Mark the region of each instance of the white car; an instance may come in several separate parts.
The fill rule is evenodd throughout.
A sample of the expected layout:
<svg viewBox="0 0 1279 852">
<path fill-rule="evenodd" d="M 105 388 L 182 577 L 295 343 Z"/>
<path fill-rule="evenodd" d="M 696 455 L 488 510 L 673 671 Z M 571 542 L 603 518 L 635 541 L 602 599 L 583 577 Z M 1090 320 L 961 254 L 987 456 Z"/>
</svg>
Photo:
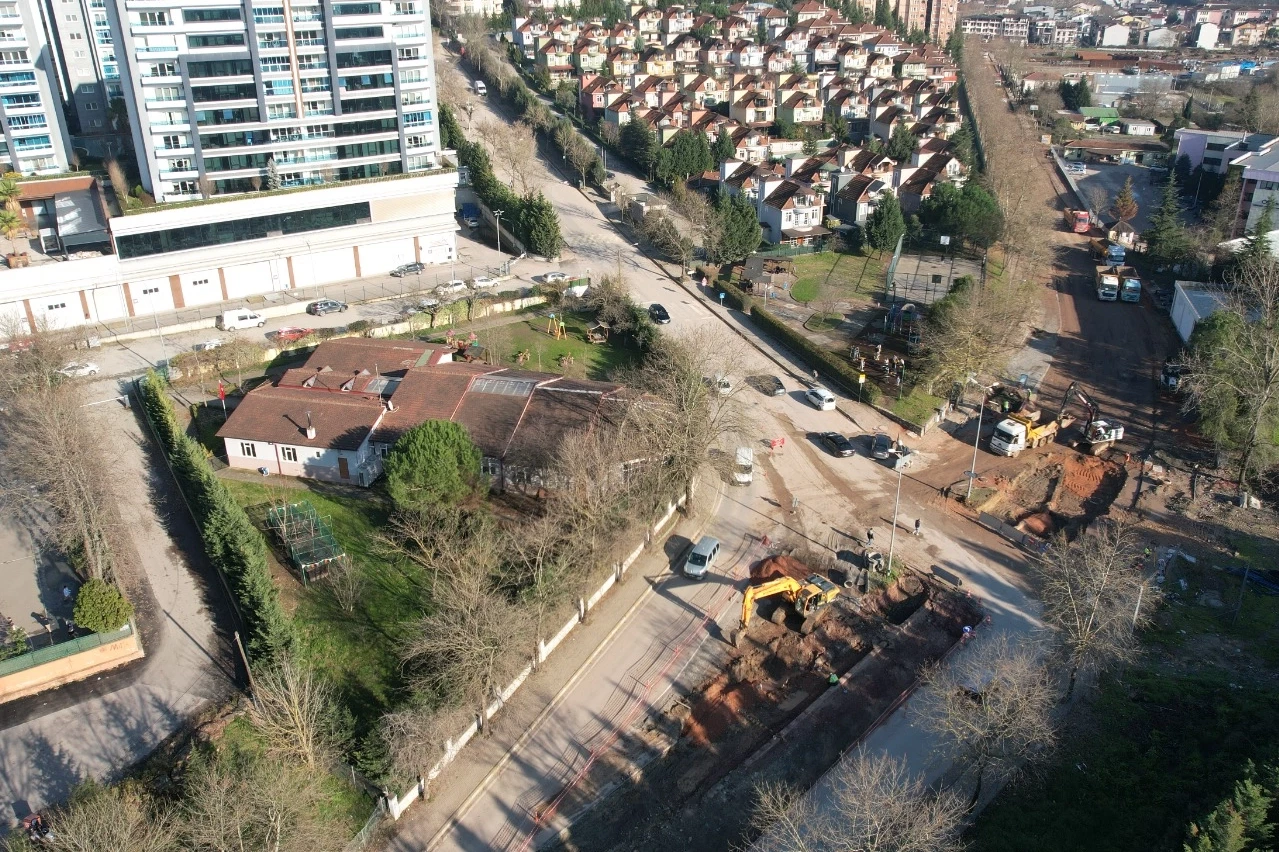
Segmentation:
<svg viewBox="0 0 1279 852">
<path fill-rule="evenodd" d="M 471 286 L 476 289 L 494 287 L 497 282 L 492 278 L 485 276 L 480 276 L 473 279 Z"/>
<path fill-rule="evenodd" d="M 550 272 L 543 275 L 543 281 L 546 283 L 561 283 L 569 280 L 569 276 L 562 272 Z"/>
<path fill-rule="evenodd" d="M 819 386 L 808 389 L 805 394 L 806 399 L 816 408 L 822 411 L 835 410 L 836 406 L 836 398 L 828 389 Z"/>
<path fill-rule="evenodd" d="M 443 294 L 458 294 L 465 293 L 469 289 L 466 283 L 461 280 L 454 279 L 442 284 L 436 288 L 436 291 Z"/>
<path fill-rule="evenodd" d="M 56 372 L 67 377 L 83 377 L 96 375 L 99 371 L 98 366 L 91 362 L 74 362 L 68 364 Z"/>
<path fill-rule="evenodd" d="M 1067 168 L 1068 173 L 1072 175 L 1082 175 L 1086 174 L 1087 170 L 1085 165 L 1081 163 L 1072 163 Z"/>
<path fill-rule="evenodd" d="M 196 344 L 192 347 L 192 351 L 196 352 L 209 351 L 223 346 L 227 340 L 220 338 L 213 338 Z"/>
</svg>

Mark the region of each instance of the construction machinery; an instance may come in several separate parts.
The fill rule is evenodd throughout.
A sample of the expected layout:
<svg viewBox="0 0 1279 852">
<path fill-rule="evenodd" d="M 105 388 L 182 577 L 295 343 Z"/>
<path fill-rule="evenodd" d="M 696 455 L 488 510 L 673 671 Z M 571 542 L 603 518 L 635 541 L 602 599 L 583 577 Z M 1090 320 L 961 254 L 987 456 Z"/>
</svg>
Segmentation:
<svg viewBox="0 0 1279 852">
<path fill-rule="evenodd" d="M 740 623 L 732 638 L 733 645 L 737 646 L 748 629 L 755 602 L 766 597 L 781 596 L 789 606 L 779 605 L 773 612 L 769 620 L 776 624 L 784 623 L 788 607 L 803 619 L 800 629 L 801 636 L 811 633 L 828 606 L 840 593 L 839 587 L 821 575 L 813 574 L 801 581 L 787 575 L 757 585 L 749 586 L 745 590 Z"/>
<path fill-rule="evenodd" d="M 1124 438 L 1124 426 L 1101 418 L 1098 405 L 1077 382 L 1069 385 L 1061 409 L 1053 420 L 1041 424 L 1031 417 L 1020 414 L 1013 414 L 998 423 L 989 440 L 989 447 L 992 453 L 1008 456 L 1017 456 L 1024 449 L 1038 447 L 1049 442 L 1078 421 L 1083 425 L 1066 440 L 1070 446 L 1090 455 L 1100 455 Z M 1070 407 L 1076 401 L 1084 408 L 1084 416 L 1080 418 L 1070 413 Z"/>
<path fill-rule="evenodd" d="M 1098 301 L 1117 301 L 1120 290 L 1120 282 L 1119 277 L 1116 273 L 1116 268 L 1108 266 L 1097 266 L 1096 271 L 1096 290 Z"/>
<path fill-rule="evenodd" d="M 1091 216 L 1087 210 L 1072 209 L 1068 207 L 1064 212 L 1067 225 L 1074 233 L 1085 234 L 1089 233 L 1091 226 Z"/>
</svg>

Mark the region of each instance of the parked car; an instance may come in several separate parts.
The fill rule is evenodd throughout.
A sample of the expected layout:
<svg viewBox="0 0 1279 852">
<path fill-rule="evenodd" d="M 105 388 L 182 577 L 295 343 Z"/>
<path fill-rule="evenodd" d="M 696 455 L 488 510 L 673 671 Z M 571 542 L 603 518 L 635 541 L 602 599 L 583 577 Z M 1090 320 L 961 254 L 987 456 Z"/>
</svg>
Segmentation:
<svg viewBox="0 0 1279 852">
<path fill-rule="evenodd" d="M 835 432 L 824 432 L 817 435 L 817 438 L 831 453 L 840 457 L 848 457 L 855 454 L 855 448 L 848 438 L 842 434 Z"/>
<path fill-rule="evenodd" d="M 1082 163 L 1070 163 L 1067 168 L 1068 173 L 1072 175 L 1076 175 L 1080 176 L 1085 175 L 1087 171 L 1086 166 Z"/>
<path fill-rule="evenodd" d="M 478 276 L 472 280 L 471 286 L 476 289 L 494 287 L 497 282 L 492 278 L 485 276 Z"/>
<path fill-rule="evenodd" d="M 96 375 L 99 371 L 98 366 L 91 362 L 72 362 L 57 371 L 61 375 L 74 378 L 79 377 L 83 377 Z"/>
<path fill-rule="evenodd" d="M 806 399 L 816 408 L 823 411 L 831 410 L 835 410 L 836 406 L 836 398 L 828 389 L 819 386 L 808 389 L 805 394 Z"/>
<path fill-rule="evenodd" d="M 328 299 L 323 299 L 308 304 L 306 309 L 309 314 L 317 316 L 322 316 L 329 313 L 346 311 L 349 306 L 345 303 L 336 300 Z"/>
<path fill-rule="evenodd" d="M 436 288 L 436 292 L 445 295 L 455 295 L 467 292 L 469 289 L 465 281 L 454 279 L 440 285 Z"/>
<path fill-rule="evenodd" d="M 871 439 L 870 448 L 870 454 L 877 459 L 887 459 L 890 457 L 892 448 L 892 441 L 887 434 L 880 432 L 876 432 Z"/>
<path fill-rule="evenodd" d="M 390 272 L 393 277 L 403 277 L 414 274 L 418 274 L 426 269 L 425 264 L 418 262 L 410 262 L 397 267 Z"/>
<path fill-rule="evenodd" d="M 542 276 L 544 283 L 561 283 L 569 280 L 569 276 L 565 273 L 556 271 L 557 272 L 548 272 Z"/>
<path fill-rule="evenodd" d="M 276 344 L 285 344 L 298 341 L 314 333 L 314 330 L 300 327 L 284 327 L 273 333 L 273 338 Z"/>
<path fill-rule="evenodd" d="M 670 316 L 666 309 L 660 303 L 653 303 L 648 310 L 650 319 L 655 323 L 660 324 L 669 324 L 671 320 Z"/>
<path fill-rule="evenodd" d="M 227 342 L 224 338 L 212 338 L 203 342 L 195 344 L 192 348 L 192 351 L 197 352 L 207 351 L 219 348 Z"/>
</svg>

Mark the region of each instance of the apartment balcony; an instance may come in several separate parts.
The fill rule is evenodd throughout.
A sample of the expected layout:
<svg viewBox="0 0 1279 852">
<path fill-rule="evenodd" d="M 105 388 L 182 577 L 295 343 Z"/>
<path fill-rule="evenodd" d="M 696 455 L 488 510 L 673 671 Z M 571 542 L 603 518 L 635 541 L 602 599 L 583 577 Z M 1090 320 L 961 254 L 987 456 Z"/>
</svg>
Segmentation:
<svg viewBox="0 0 1279 852">
<path fill-rule="evenodd" d="M 198 170 L 191 168 L 192 169 L 174 170 L 167 170 L 161 169 L 159 175 L 162 180 L 167 180 L 198 179 L 199 175 Z"/>
<path fill-rule="evenodd" d="M 167 55 L 170 56 L 176 56 L 180 49 L 175 45 L 165 45 L 163 46 L 142 46 L 135 48 L 135 54 L 138 59 L 144 59 Z"/>
</svg>

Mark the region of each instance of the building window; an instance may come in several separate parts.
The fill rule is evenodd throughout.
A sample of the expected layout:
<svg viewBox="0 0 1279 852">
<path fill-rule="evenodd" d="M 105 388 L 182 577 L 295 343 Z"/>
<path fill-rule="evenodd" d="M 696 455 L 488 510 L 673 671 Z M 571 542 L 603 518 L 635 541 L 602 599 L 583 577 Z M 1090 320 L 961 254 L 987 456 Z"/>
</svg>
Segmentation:
<svg viewBox="0 0 1279 852">
<path fill-rule="evenodd" d="M 153 288 L 144 288 L 142 291 L 142 295 L 153 295 L 159 293 L 159 287 L 155 287 Z"/>
<path fill-rule="evenodd" d="M 166 26 L 170 23 L 168 13 L 164 11 L 156 12 L 142 12 L 139 16 L 139 24 L 143 26 Z"/>
<path fill-rule="evenodd" d="M 196 182 L 187 180 L 179 181 L 173 183 L 175 193 L 180 194 L 189 195 L 196 194 L 198 190 Z"/>
<path fill-rule="evenodd" d="M 192 280 L 191 285 L 194 286 L 206 285 L 210 283 L 210 279 L 207 278 L 203 279 L 196 279 Z"/>
<path fill-rule="evenodd" d="M 84 103 L 84 107 L 86 111 L 96 111 L 99 109 L 99 105 L 95 102 L 91 102 Z"/>
<path fill-rule="evenodd" d="M 221 9 L 182 9 L 183 20 L 187 23 L 231 21 L 241 21 L 241 10 L 237 8 L 223 8 Z"/>
<path fill-rule="evenodd" d="M 368 222 L 371 216 L 369 202 L 358 203 L 311 209 L 133 234 L 117 236 L 118 257 L 125 259 L 267 238 L 277 233 L 287 235 L 347 227 Z"/>
<path fill-rule="evenodd" d="M 74 32 L 69 34 L 68 35 L 68 40 L 83 40 L 84 36 L 82 33 Z"/>
<path fill-rule="evenodd" d="M 68 22 L 78 22 L 79 18 L 77 14 L 66 14 L 64 19 Z"/>
<path fill-rule="evenodd" d="M 245 36 L 241 33 L 230 33 L 232 34 L 188 35 L 188 46 L 192 48 L 207 48 L 237 46 L 242 46 L 245 42 Z"/>
<path fill-rule="evenodd" d="M 66 308 L 66 303 L 57 303 L 55 304 L 50 304 L 46 307 L 48 311 L 52 311 Z"/>
<path fill-rule="evenodd" d="M 291 462 L 297 462 L 297 450 L 293 447 L 281 447 L 281 456 L 284 461 Z"/>
<path fill-rule="evenodd" d="M 256 445 L 250 442 L 240 442 L 241 456 L 257 458 Z"/>
<path fill-rule="evenodd" d="M 86 50 L 81 49 L 73 50 L 73 57 L 76 59 L 87 59 L 88 54 Z"/>
<path fill-rule="evenodd" d="M 166 149 L 176 149 L 186 147 L 184 137 L 176 135 L 167 135 L 162 137 L 162 147 Z"/>
</svg>

